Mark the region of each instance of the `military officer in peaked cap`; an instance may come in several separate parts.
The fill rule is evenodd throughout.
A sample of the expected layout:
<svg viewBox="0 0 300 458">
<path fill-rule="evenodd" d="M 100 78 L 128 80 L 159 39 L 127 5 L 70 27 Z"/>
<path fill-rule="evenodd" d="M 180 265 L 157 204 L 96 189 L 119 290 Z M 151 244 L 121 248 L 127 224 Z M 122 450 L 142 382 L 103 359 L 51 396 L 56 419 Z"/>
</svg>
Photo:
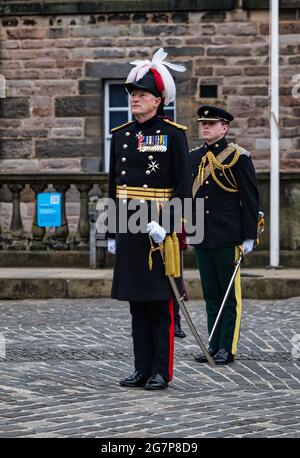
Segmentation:
<svg viewBox="0 0 300 458">
<path fill-rule="evenodd" d="M 184 71 L 184 66 L 170 64 L 165 61 L 166 53 L 161 49 L 154 54 L 152 61 L 135 61 L 125 85 L 130 95 L 130 104 L 135 120 L 112 130 L 109 181 L 109 197 L 115 200 L 118 212 L 121 206 L 128 206 L 133 198 L 142 205 L 149 205 L 152 201 L 163 207 L 164 203 L 175 197 L 182 199 L 188 196 L 191 176 L 185 127 L 175 123 L 163 116 L 163 106 L 175 99 L 175 83 L 166 66 L 175 70 Z M 129 301 L 132 320 L 132 331 L 135 369 L 133 374 L 120 381 L 120 386 L 131 387 L 143 387 L 148 390 L 165 389 L 172 379 L 174 338 L 173 297 L 166 271 L 168 246 L 175 254 L 177 245 L 176 234 L 168 231 L 157 222 L 149 219 L 146 223 L 146 230 L 135 233 L 122 233 L 117 227 L 116 234 L 108 233 L 108 250 L 116 254 L 112 290 L 112 297 L 124 301 Z M 160 251 L 164 250 L 166 266 L 164 265 Z M 168 272 L 176 278 L 178 271 Z"/>
<path fill-rule="evenodd" d="M 204 198 L 204 237 L 202 242 L 194 247 L 197 262 L 200 273 L 204 297 L 206 304 L 208 332 L 211 333 L 214 324 L 234 270 L 234 261 L 239 258 L 241 249 L 244 255 L 252 251 L 257 234 L 258 204 L 259 200 L 255 172 L 250 153 L 243 148 L 235 144 L 228 144 L 226 138 L 230 123 L 234 118 L 230 113 L 218 107 L 205 105 L 200 107 L 198 111 L 198 120 L 201 124 L 202 136 L 204 144 L 190 152 L 190 157 L 193 179 L 193 199 Z M 211 341 L 209 351 L 218 365 L 232 363 L 236 354 L 240 329 L 242 304 L 241 299 L 240 272 L 238 272 L 232 289 L 223 311 L 221 318 Z M 202 363 L 206 361 L 205 355 L 200 354 L 195 357 L 196 362 Z"/>
</svg>

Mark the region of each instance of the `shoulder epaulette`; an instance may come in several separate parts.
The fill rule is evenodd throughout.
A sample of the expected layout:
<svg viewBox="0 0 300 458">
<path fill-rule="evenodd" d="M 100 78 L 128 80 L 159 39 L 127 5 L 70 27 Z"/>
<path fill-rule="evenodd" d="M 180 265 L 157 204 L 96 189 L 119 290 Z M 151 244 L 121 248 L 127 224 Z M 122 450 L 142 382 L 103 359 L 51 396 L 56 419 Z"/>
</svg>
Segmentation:
<svg viewBox="0 0 300 458">
<path fill-rule="evenodd" d="M 130 121 L 126 123 L 116 127 L 112 129 L 111 128 L 111 132 L 115 132 L 121 129 L 130 125 L 136 121 Z"/>
<path fill-rule="evenodd" d="M 251 156 L 250 152 L 246 150 L 246 149 L 236 144 L 232 143 L 228 144 L 231 146 L 231 145 L 235 147 L 235 148 L 239 150 L 241 156 L 242 155 L 246 155 L 247 157 L 251 157 Z"/>
<path fill-rule="evenodd" d="M 175 123 L 175 122 L 165 118 L 161 119 L 168 124 L 173 125 L 175 127 L 184 131 L 188 130 L 188 128 L 186 126 Z"/>
</svg>

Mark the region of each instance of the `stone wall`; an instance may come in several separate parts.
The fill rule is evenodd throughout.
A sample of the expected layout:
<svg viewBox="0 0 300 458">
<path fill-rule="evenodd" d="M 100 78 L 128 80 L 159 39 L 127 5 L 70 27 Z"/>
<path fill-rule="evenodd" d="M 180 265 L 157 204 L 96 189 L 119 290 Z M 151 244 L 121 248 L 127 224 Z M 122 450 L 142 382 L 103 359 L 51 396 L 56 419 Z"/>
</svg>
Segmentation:
<svg viewBox="0 0 300 458">
<path fill-rule="evenodd" d="M 64 2 L 64 11 L 54 2 L 22 2 L 25 14 L 20 13 L 20 2 L 0 2 L 1 20 L 1 72 L 7 80 L 7 99 L 0 99 L 0 170 L 22 172 L 95 172 L 101 170 L 103 159 L 103 84 L 106 79 L 126 77 L 130 68 L 128 62 L 136 58 L 149 58 L 161 45 L 169 54 L 169 60 L 186 64 L 188 71 L 177 78 L 177 121 L 189 126 L 188 137 L 191 148 L 200 143 L 196 112 L 201 103 L 220 104 L 235 114 L 236 119 L 232 126 L 231 136 L 252 152 L 257 169 L 269 169 L 269 20 L 267 10 L 234 9 L 233 5 L 240 2 L 225 1 L 199 2 L 156 2 L 167 11 L 142 11 L 149 2 L 136 2 L 141 6 L 137 11 L 105 12 L 109 2 L 85 2 L 86 10 L 92 8 L 92 14 L 54 14 L 58 12 L 77 11 L 79 2 Z M 281 169 L 294 169 L 300 167 L 300 99 L 292 98 L 293 76 L 299 73 L 300 53 L 299 35 L 300 27 L 298 2 L 285 1 L 280 20 Z M 200 99 L 200 85 L 217 85 L 218 99 Z M 244 1 L 245 8 L 266 7 L 266 2 Z M 182 3 L 193 5 L 188 12 L 183 10 Z M 205 4 L 213 6 L 210 11 L 196 11 L 205 8 Z M 95 4 L 102 5 L 102 12 L 95 9 Z M 112 2 L 117 5 L 124 5 L 128 2 Z M 173 6 L 173 11 L 167 9 L 166 4 Z"/>
</svg>

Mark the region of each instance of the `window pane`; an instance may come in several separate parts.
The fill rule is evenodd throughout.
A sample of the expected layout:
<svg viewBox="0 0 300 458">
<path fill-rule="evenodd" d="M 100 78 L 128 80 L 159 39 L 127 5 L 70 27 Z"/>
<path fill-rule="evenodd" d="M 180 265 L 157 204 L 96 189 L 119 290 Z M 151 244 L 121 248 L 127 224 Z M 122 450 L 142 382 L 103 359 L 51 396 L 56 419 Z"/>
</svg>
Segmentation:
<svg viewBox="0 0 300 458">
<path fill-rule="evenodd" d="M 200 86 L 200 97 L 203 98 L 218 98 L 218 86 L 216 85 L 204 85 L 204 84 Z"/>
<path fill-rule="evenodd" d="M 112 107 L 128 107 L 128 94 L 123 84 L 110 84 L 109 89 L 109 106 Z"/>
<path fill-rule="evenodd" d="M 126 111 L 118 111 L 114 112 L 110 112 L 109 116 L 110 118 L 109 126 L 109 130 L 111 130 L 111 129 L 127 122 L 128 122 L 128 112 Z"/>
</svg>

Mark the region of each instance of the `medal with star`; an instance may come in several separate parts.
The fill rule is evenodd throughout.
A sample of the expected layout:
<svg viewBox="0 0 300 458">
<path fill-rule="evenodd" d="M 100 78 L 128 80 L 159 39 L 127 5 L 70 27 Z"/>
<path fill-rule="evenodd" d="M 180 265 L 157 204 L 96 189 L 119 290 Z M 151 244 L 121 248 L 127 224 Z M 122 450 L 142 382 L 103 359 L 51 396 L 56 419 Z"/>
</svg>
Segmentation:
<svg viewBox="0 0 300 458">
<path fill-rule="evenodd" d="M 156 172 L 159 168 L 159 163 L 157 161 L 153 160 L 151 160 L 149 164 L 148 162 L 148 169 L 150 173 L 152 172 Z"/>
<path fill-rule="evenodd" d="M 143 142 L 144 138 L 144 136 L 142 132 L 140 131 L 135 135 L 138 140 L 138 144 L 137 149 L 140 150 L 142 142 Z"/>
</svg>

